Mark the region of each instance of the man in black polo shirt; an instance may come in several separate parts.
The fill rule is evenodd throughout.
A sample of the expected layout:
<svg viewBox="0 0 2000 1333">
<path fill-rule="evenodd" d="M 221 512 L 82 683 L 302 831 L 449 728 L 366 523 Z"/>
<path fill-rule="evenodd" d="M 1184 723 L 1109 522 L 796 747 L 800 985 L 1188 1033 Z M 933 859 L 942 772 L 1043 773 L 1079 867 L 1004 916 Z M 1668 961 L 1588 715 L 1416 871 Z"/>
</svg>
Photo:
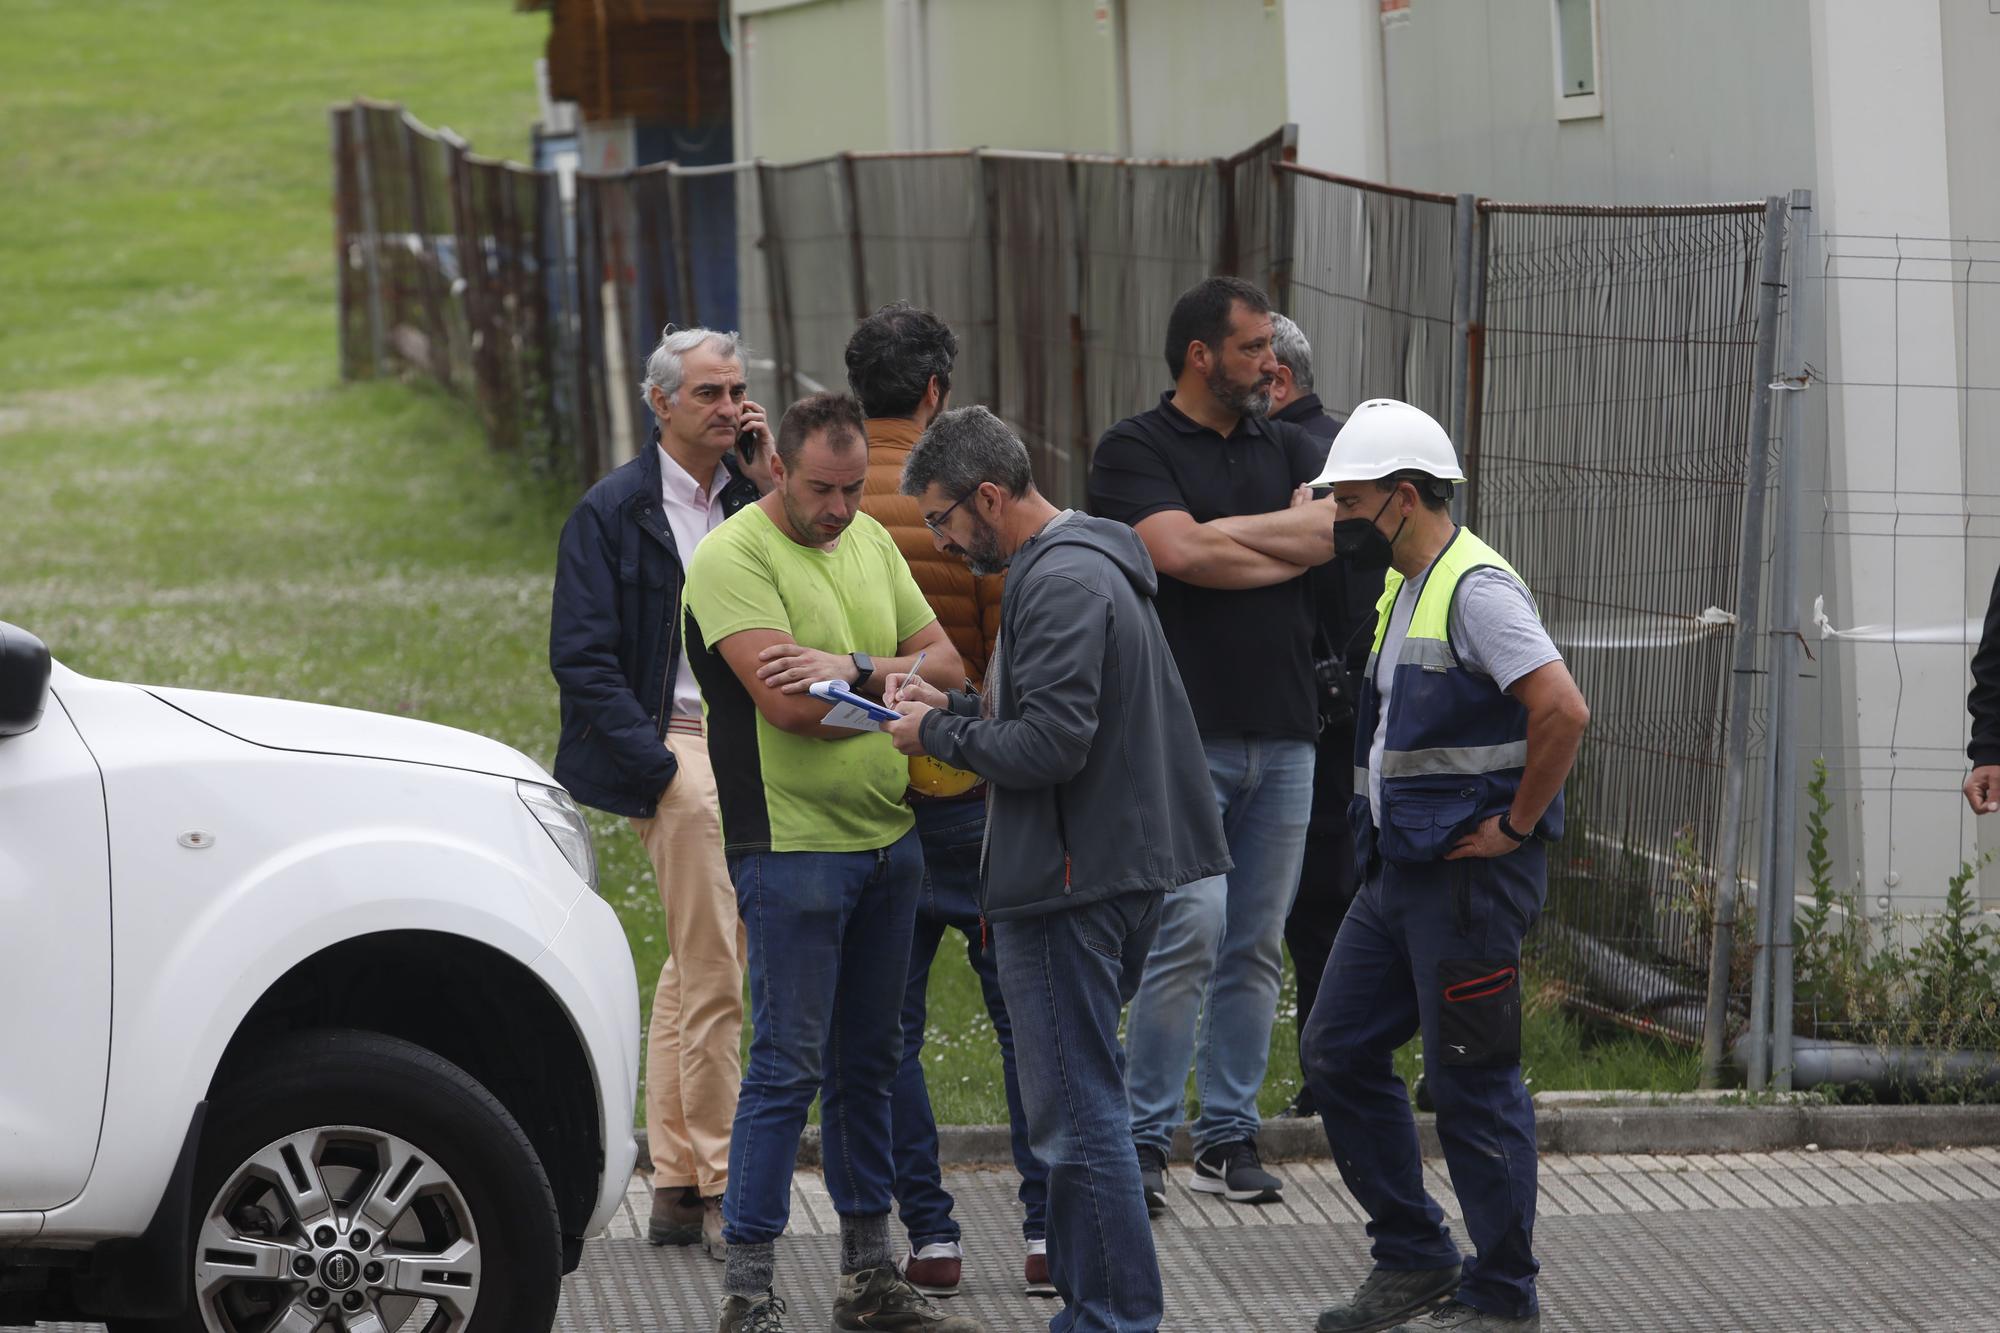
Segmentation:
<svg viewBox="0 0 2000 1333">
<path fill-rule="evenodd" d="M 1090 510 L 1133 525 L 1161 574 L 1157 609 L 1196 716 L 1235 868 L 1170 894 L 1144 979 L 1129 1012 L 1127 1092 L 1149 1209 L 1163 1209 L 1166 1156 L 1193 1064 L 1201 1109 L 1191 1129 L 1196 1155 L 1193 1188 L 1245 1204 L 1277 1201 L 1280 1181 L 1262 1168 L 1257 1155 L 1258 1104 L 1281 979 L 1283 927 L 1298 881 L 1311 805 L 1318 712 L 1312 665 L 1315 612 L 1306 571 L 1333 557 L 1331 500 L 1313 500 L 1303 485 L 1323 467 L 1327 448 L 1298 427 L 1265 420 L 1277 371 L 1270 303 L 1254 285 L 1236 278 L 1210 278 L 1181 296 L 1169 321 L 1165 359 L 1176 386 L 1153 409 L 1113 425 L 1096 447 L 1089 482 Z"/>
</svg>

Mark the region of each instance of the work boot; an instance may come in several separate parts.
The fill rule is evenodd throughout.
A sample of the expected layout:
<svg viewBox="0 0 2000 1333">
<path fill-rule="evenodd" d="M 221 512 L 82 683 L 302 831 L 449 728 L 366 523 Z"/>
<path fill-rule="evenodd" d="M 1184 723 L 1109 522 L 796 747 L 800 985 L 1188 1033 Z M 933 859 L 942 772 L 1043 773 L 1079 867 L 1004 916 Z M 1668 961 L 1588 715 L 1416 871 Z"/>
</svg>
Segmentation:
<svg viewBox="0 0 2000 1333">
<path fill-rule="evenodd" d="M 962 1247 L 956 1242 L 934 1242 L 920 1247 L 905 1260 L 902 1270 L 904 1277 L 920 1292 L 927 1296 L 945 1298 L 956 1296 L 960 1287 L 963 1257 Z"/>
<path fill-rule="evenodd" d="M 727 1256 L 727 1245 L 723 1237 L 723 1195 L 702 1197 L 701 1242 L 705 1253 L 713 1260 L 725 1263 Z"/>
<path fill-rule="evenodd" d="M 1455 1263 L 1447 1267 L 1422 1270 L 1387 1270 L 1377 1266 L 1368 1276 L 1347 1303 L 1323 1310 L 1316 1323 L 1317 1333 L 1373 1333 L 1394 1328 L 1450 1298 L 1457 1288 L 1462 1265 Z"/>
<path fill-rule="evenodd" d="M 1538 1312 L 1515 1320 L 1479 1311 L 1455 1299 L 1450 1299 L 1420 1319 L 1400 1325 L 1395 1333 L 1441 1333 L 1445 1330 L 1455 1333 L 1537 1333 L 1540 1325 Z"/>
<path fill-rule="evenodd" d="M 1266 1204 L 1280 1201 L 1283 1181 L 1263 1168 L 1254 1142 L 1244 1141 L 1219 1145 L 1195 1156 L 1192 1185 L 1195 1190 L 1220 1195 L 1231 1203 Z"/>
<path fill-rule="evenodd" d="M 1152 1145 L 1138 1144 L 1136 1148 L 1144 1197 L 1149 1218 L 1161 1215 L 1166 1209 L 1165 1181 L 1167 1159 L 1164 1151 Z"/>
<path fill-rule="evenodd" d="M 944 1315 L 892 1267 L 880 1267 L 840 1277 L 833 1305 L 833 1328 L 840 1330 L 868 1330 L 874 1333 L 987 1333 L 983 1324 L 968 1316 Z"/>
<path fill-rule="evenodd" d="M 725 1297 L 716 1333 L 786 1333 L 784 1318 L 786 1305 L 767 1290 L 762 1296 L 752 1299 L 736 1295 Z"/>
<path fill-rule="evenodd" d="M 648 1241 L 655 1246 L 673 1245 L 684 1246 L 696 1244 L 703 1239 L 704 1204 L 697 1191 L 691 1188 L 657 1188 L 653 1190 L 652 1207 L 648 1227 Z"/>
</svg>

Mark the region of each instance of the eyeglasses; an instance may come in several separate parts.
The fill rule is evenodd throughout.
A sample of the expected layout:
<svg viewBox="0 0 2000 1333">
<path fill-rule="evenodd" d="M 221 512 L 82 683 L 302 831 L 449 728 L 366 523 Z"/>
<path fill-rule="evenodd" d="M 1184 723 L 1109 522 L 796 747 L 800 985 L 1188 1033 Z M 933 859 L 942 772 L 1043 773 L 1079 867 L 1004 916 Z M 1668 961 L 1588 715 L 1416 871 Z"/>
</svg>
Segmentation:
<svg viewBox="0 0 2000 1333">
<path fill-rule="evenodd" d="M 942 529 L 943 524 L 953 512 L 976 492 L 976 488 L 963 495 L 944 511 L 935 517 L 925 516 L 921 519 L 932 534 L 949 539 Z"/>
</svg>

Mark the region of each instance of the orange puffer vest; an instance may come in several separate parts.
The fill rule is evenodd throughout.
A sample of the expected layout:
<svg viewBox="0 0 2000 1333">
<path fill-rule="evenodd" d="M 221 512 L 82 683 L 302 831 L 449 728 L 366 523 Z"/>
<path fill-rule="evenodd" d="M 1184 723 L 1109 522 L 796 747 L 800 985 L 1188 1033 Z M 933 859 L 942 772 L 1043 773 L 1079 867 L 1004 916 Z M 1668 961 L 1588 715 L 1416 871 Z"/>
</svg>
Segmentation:
<svg viewBox="0 0 2000 1333">
<path fill-rule="evenodd" d="M 867 475 L 861 508 L 890 531 L 916 582 L 958 652 L 975 687 L 982 682 L 998 631 L 1004 576 L 975 577 L 958 557 L 938 551 L 922 519 L 919 501 L 900 493 L 901 469 L 921 432 L 909 418 L 872 418 L 867 421 L 869 454 Z"/>
</svg>

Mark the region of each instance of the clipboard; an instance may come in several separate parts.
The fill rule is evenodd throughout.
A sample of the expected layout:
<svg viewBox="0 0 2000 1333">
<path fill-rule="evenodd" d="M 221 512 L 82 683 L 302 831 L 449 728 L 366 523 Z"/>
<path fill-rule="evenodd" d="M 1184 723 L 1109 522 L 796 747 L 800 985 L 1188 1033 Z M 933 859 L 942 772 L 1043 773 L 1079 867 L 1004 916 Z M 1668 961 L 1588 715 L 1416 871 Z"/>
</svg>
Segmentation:
<svg viewBox="0 0 2000 1333">
<path fill-rule="evenodd" d="M 845 681 L 828 680 L 811 683 L 809 693 L 832 706 L 822 720 L 826 725 L 861 731 L 881 731 L 883 723 L 896 721 L 900 715 L 894 710 L 855 693 Z"/>
</svg>

